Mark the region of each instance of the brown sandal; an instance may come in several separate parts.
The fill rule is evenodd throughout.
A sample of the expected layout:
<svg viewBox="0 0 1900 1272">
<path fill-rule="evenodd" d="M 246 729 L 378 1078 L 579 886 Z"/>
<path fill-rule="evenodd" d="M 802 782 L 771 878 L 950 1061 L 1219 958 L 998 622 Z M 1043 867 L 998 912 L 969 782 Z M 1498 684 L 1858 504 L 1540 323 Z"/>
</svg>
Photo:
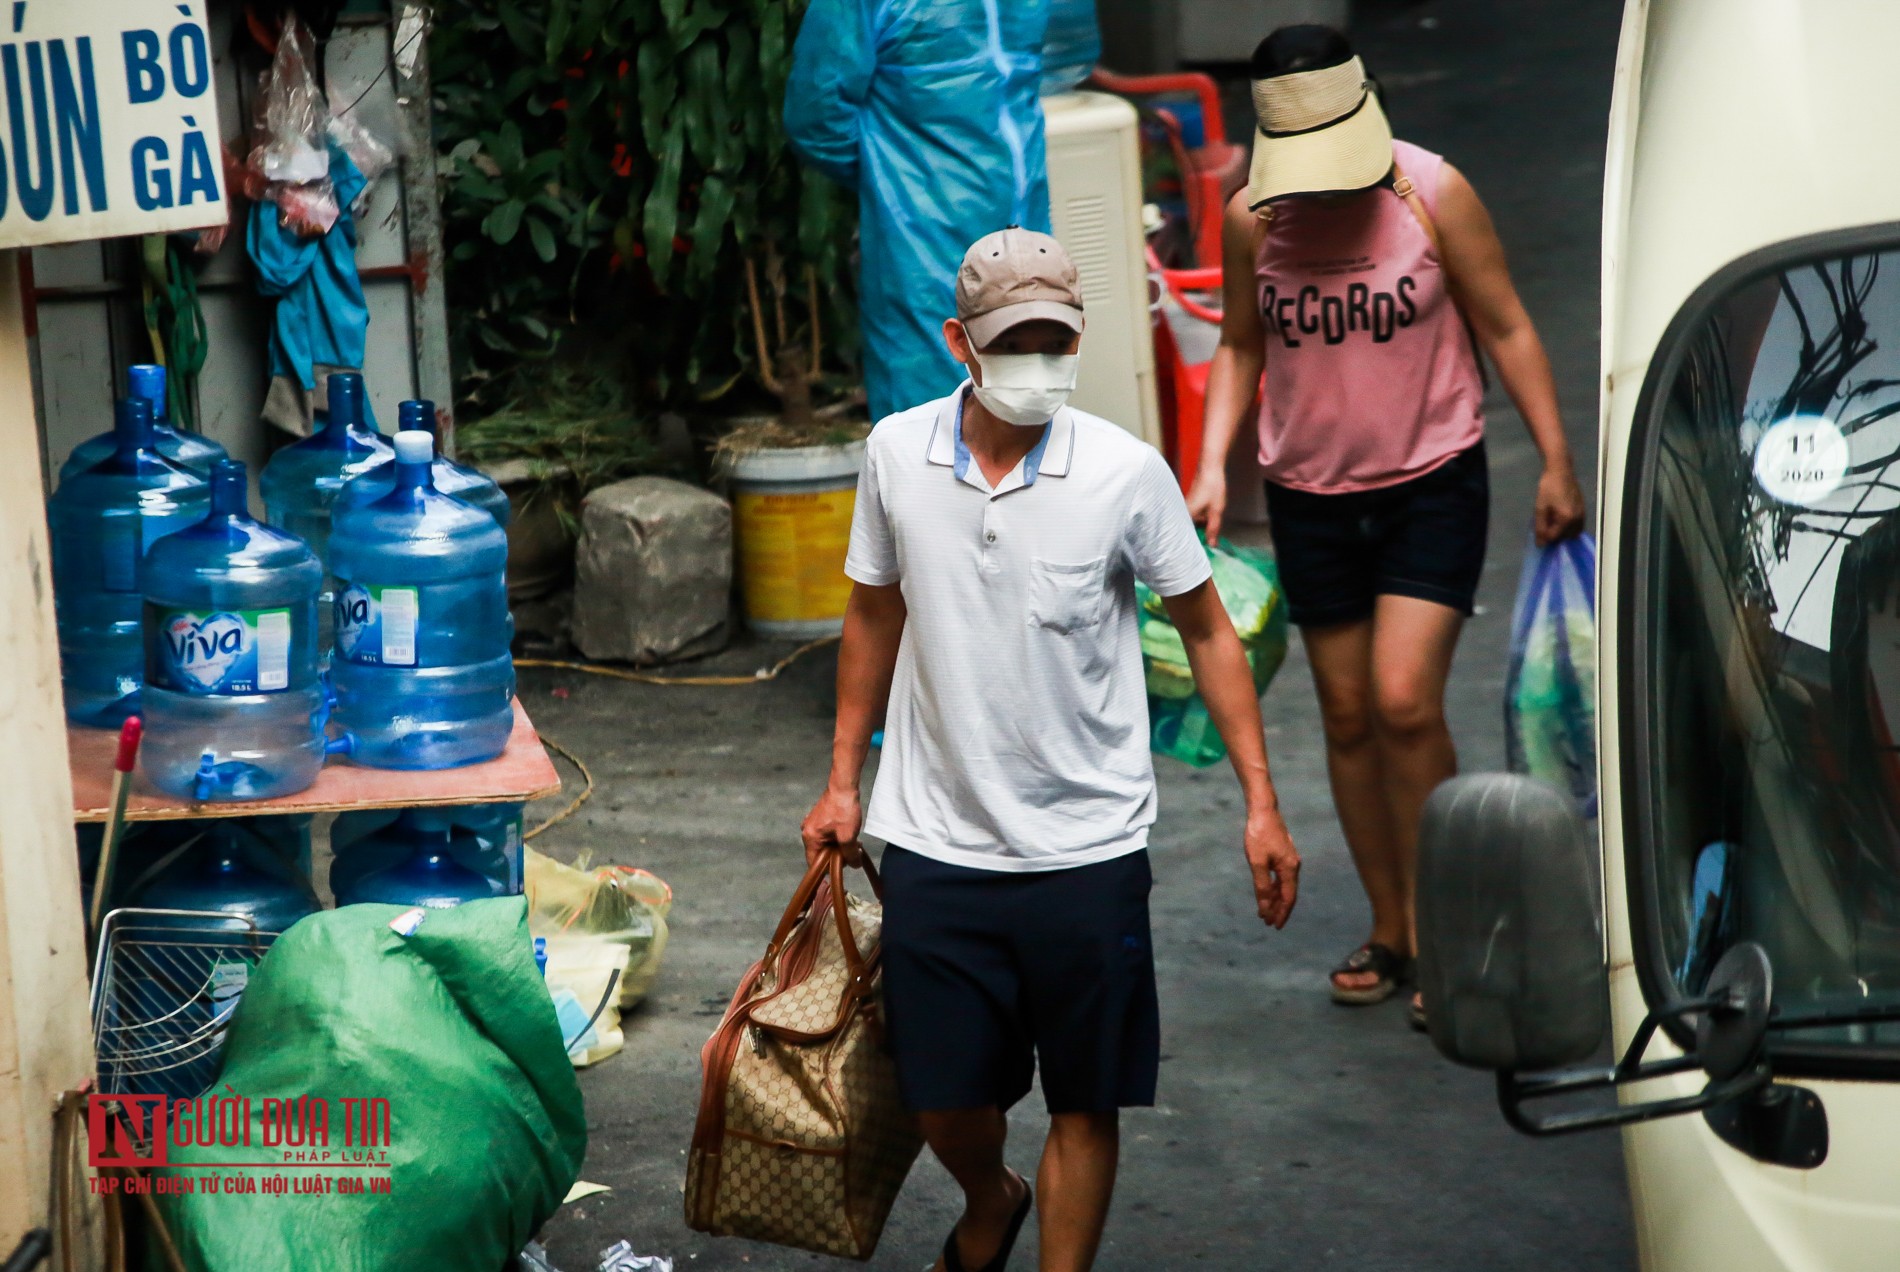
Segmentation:
<svg viewBox="0 0 1900 1272">
<path fill-rule="evenodd" d="M 1397 992 L 1412 974 L 1413 960 L 1380 943 L 1368 942 L 1354 951 L 1329 973 L 1332 1001 L 1344 1005 L 1371 1005 L 1383 1002 Z M 1337 979 L 1341 974 L 1373 973 L 1378 978 L 1372 985 L 1357 987 L 1341 986 Z"/>
</svg>

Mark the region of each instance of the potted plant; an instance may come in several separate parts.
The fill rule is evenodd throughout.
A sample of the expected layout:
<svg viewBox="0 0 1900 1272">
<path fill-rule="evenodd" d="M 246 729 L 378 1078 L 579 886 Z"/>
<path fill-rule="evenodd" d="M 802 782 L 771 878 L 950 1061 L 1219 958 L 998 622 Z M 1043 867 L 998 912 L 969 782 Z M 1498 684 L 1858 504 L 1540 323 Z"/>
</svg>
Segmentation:
<svg viewBox="0 0 1900 1272">
<path fill-rule="evenodd" d="M 839 632 L 850 587 L 842 567 L 868 428 L 860 392 L 837 393 L 825 373 L 825 353 L 816 268 L 807 264 L 803 271 L 804 329 L 787 324 L 788 301 L 793 304 L 784 259 L 770 242 L 759 258 L 747 256 L 745 270 L 756 380 L 777 402 L 777 412 L 734 417 L 717 443 L 718 469 L 726 479 L 733 507 L 741 598 L 749 625 L 761 635 L 806 640 Z M 837 400 L 822 408 L 814 405 L 814 391 L 831 387 Z M 769 312 L 758 279 L 762 271 L 770 298 Z"/>
<path fill-rule="evenodd" d="M 547 596 L 565 586 L 571 577 L 581 498 L 592 489 L 638 474 L 676 470 L 680 460 L 661 444 L 657 420 L 634 409 L 624 386 L 612 375 L 602 375 L 581 364 L 553 362 L 541 364 L 537 376 L 520 378 L 521 395 L 456 432 L 461 456 L 482 468 L 508 494 L 513 511 L 509 532 L 508 586 L 511 603 Z"/>
<path fill-rule="evenodd" d="M 657 463 L 655 421 L 673 412 L 693 420 L 743 504 L 765 454 L 846 445 L 864 434 L 855 392 L 856 319 L 849 259 L 855 237 L 855 201 L 829 181 L 800 167 L 786 147 L 780 117 L 795 33 L 807 0 L 697 0 L 687 3 L 469 0 L 430 32 L 450 308 L 464 451 L 501 481 L 517 502 L 515 586 L 533 592 L 564 580 L 579 499 L 594 486 Z M 771 538 L 743 532 L 754 518 L 741 506 L 741 558 Z M 816 492 L 836 526 L 838 489 Z M 678 466 L 705 480 L 721 474 L 688 460 Z M 610 380 L 618 399 L 594 398 Z"/>
</svg>

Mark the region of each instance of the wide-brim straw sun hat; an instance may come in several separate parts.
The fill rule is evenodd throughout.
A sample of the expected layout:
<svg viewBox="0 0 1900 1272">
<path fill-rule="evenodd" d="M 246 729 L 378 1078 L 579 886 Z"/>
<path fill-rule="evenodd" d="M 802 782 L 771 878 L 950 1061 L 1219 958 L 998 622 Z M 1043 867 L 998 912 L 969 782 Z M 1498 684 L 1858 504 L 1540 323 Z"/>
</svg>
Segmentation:
<svg viewBox="0 0 1900 1272">
<path fill-rule="evenodd" d="M 1393 167 L 1393 137 L 1372 80 L 1344 36 L 1323 26 L 1292 26 L 1279 29 L 1264 40 L 1254 54 L 1252 91 L 1257 120 L 1247 198 L 1249 208 L 1258 211 L 1279 199 L 1300 195 L 1354 192 L 1376 186 L 1389 177 Z"/>
</svg>

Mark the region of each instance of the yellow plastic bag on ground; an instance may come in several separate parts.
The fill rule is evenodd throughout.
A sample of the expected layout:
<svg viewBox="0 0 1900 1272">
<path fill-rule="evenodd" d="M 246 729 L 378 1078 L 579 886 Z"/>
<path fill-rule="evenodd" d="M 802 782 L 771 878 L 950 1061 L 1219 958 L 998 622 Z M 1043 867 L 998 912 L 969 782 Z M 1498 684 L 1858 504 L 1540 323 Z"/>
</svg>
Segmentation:
<svg viewBox="0 0 1900 1272">
<path fill-rule="evenodd" d="M 562 1017 L 569 1056 L 578 1068 L 616 1054 L 624 1044 L 619 1015 L 637 1005 L 649 992 L 659 972 L 667 942 L 672 889 L 648 871 L 615 865 L 590 871 L 560 863 L 531 849 L 525 849 L 524 890 L 528 901 L 530 934 L 545 940 L 547 982 Z M 564 992 L 573 1002 L 563 1005 Z"/>
</svg>

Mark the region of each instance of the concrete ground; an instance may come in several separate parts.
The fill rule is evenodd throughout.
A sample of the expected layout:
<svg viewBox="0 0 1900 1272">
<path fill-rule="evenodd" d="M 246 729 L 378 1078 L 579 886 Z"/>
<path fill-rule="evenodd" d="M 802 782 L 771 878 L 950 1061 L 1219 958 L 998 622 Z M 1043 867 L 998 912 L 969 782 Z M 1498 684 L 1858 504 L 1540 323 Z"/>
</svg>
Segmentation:
<svg viewBox="0 0 1900 1272">
<path fill-rule="evenodd" d="M 1611 1134 L 1535 1142 L 1505 1128 L 1487 1075 L 1451 1067 L 1406 1025 L 1400 1000 L 1372 1009 L 1338 1009 L 1325 997 L 1326 970 L 1365 936 L 1367 912 L 1331 809 L 1308 670 L 1297 645 L 1265 701 L 1275 771 L 1288 818 L 1307 861 L 1299 910 L 1284 934 L 1262 929 L 1238 852 L 1240 807 L 1231 773 L 1158 760 L 1162 814 L 1155 831 L 1154 927 L 1165 1025 L 1160 1107 L 1125 1116 L 1122 1179 L 1099 1266 L 1109 1272 L 1166 1272 L 1169 1268 L 1602 1271 L 1634 1266 L 1619 1144 Z M 582 755 L 600 783 L 586 808 L 536 842 L 556 857 L 647 866 L 677 889 L 673 942 L 654 998 L 629 1020 L 626 1052 L 583 1074 L 592 1139 L 584 1176 L 614 1190 L 564 1210 L 543 1236 L 566 1272 L 592 1272 L 599 1251 L 620 1238 L 693 1269 L 788 1269 L 823 1262 L 814 1256 L 690 1233 L 680 1218 L 682 1173 L 698 1095 L 698 1053 L 745 965 L 758 955 L 802 867 L 795 828 L 826 774 L 834 660 L 828 650 L 804 659 L 772 683 L 740 688 L 649 688 L 567 672 L 524 671 L 522 697 L 544 733 Z M 1354 34 L 1386 86 L 1399 134 L 1451 156 L 1486 198 L 1511 251 L 1519 286 L 1548 343 L 1587 489 L 1594 473 L 1598 202 L 1617 13 L 1606 0 L 1362 4 Z M 1482 613 L 1469 625 L 1453 677 L 1449 710 L 1468 770 L 1501 766 L 1500 706 L 1509 614 L 1537 465 L 1513 411 L 1494 391 L 1491 456 L 1495 501 Z M 926 1154 L 899 1201 L 873 1267 L 924 1268 L 959 1212 L 953 1183 Z M 1012 1164 L 1031 1170 L 1042 1139 L 1038 1096 L 1016 1111 Z M 745 645 L 705 665 L 746 673 L 781 656 L 783 647 Z M 1034 1266 L 1032 1230 L 1014 1266 Z"/>
</svg>

